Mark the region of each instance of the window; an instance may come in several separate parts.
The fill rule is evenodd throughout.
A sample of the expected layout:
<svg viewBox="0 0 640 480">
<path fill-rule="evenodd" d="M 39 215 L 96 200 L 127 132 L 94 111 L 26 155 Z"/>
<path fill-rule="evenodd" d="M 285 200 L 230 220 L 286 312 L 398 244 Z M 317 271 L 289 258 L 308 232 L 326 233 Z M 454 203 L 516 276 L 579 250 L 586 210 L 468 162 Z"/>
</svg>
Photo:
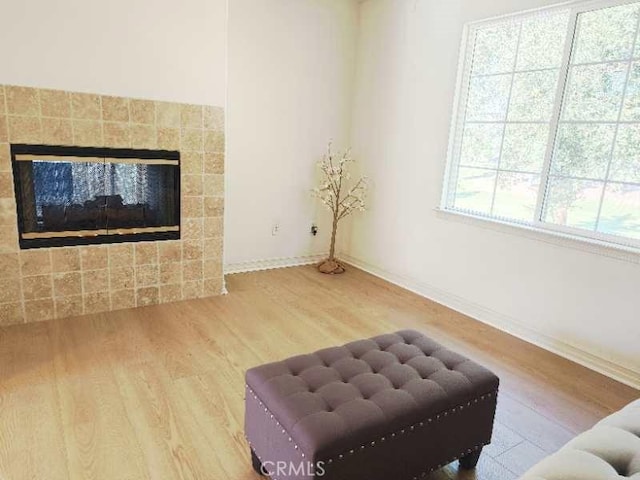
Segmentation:
<svg viewBox="0 0 640 480">
<path fill-rule="evenodd" d="M 600 0 L 575 4 L 471 25 L 468 31 L 448 168 L 443 197 L 443 209 L 530 227 L 580 236 L 620 245 L 640 248 L 640 2 Z"/>
</svg>

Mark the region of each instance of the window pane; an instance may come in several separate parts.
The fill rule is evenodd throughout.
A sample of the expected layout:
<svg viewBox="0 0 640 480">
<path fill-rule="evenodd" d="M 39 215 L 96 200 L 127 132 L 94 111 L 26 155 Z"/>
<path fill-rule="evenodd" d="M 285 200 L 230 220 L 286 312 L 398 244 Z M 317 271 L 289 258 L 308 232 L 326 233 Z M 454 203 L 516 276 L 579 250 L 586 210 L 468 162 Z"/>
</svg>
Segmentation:
<svg viewBox="0 0 640 480">
<path fill-rule="evenodd" d="M 607 167 L 609 162 L 613 145 L 615 130 L 615 124 L 590 125 L 580 124 L 561 124 L 559 128 L 552 163 L 552 173 L 575 177 L 601 179 L 605 179 Z"/>
<path fill-rule="evenodd" d="M 509 121 L 549 121 L 551 117 L 555 95 L 556 94 L 558 73 L 554 71 L 542 71 L 538 72 L 519 73 L 515 73 L 508 118 Z"/>
<path fill-rule="evenodd" d="M 638 17 L 638 4 L 631 4 L 588 12 L 580 14 L 578 18 L 577 42 L 575 48 L 574 63 L 584 63 L 627 59 L 631 56 L 635 38 L 635 34 Z"/>
<path fill-rule="evenodd" d="M 458 182 L 455 197 L 454 208 L 484 214 L 490 213 L 496 174 L 496 171 L 461 167 L 459 170 Z"/>
<path fill-rule="evenodd" d="M 564 49 L 569 15 L 565 12 L 559 14 L 543 15 L 525 20 L 522 25 L 522 31 L 517 63 L 517 70 L 527 70 L 556 67 L 560 67 Z"/>
<path fill-rule="evenodd" d="M 519 30 L 519 24 L 515 24 L 511 22 L 507 22 L 500 25 L 481 29 L 477 31 L 473 55 L 473 65 L 472 72 L 474 75 L 481 74 L 489 74 L 509 72 L 513 70 L 515 60 L 517 41 Z"/>
<path fill-rule="evenodd" d="M 472 121 L 503 121 L 506 117 L 511 75 L 498 75 L 500 76 L 482 77 L 476 77 L 471 80 L 467 110 L 467 120 Z"/>
<path fill-rule="evenodd" d="M 501 169 L 528 172 L 541 172 L 547 145 L 549 127 L 545 124 L 508 124 L 506 129 L 501 162 Z"/>
<path fill-rule="evenodd" d="M 498 159 L 500 155 L 500 149 L 504 125 L 502 124 L 468 124 L 465 128 L 460 161 L 460 165 L 497 168 Z"/>
<path fill-rule="evenodd" d="M 609 178 L 616 181 L 640 183 L 640 125 L 620 125 L 616 142 Z"/>
<path fill-rule="evenodd" d="M 598 226 L 598 230 L 604 233 L 639 239 L 640 237 L 640 186 L 633 186 L 621 184 L 607 184 L 605 192 L 603 204 Z"/>
<path fill-rule="evenodd" d="M 524 174 L 504 172 L 499 172 L 493 210 L 492 214 L 495 216 L 529 222 L 533 221 L 536 207 L 540 176 L 531 174 Z"/>
<path fill-rule="evenodd" d="M 572 67 L 568 85 L 565 96 L 565 105 L 563 117 L 566 120 L 593 121 L 617 121 L 627 69 L 627 63 L 614 63 L 609 64 Z"/>
<path fill-rule="evenodd" d="M 559 177 L 551 177 L 546 198 L 544 221 L 560 225 L 590 230 L 594 230 L 596 223 L 603 186 L 603 182 L 576 180 Z"/>
<path fill-rule="evenodd" d="M 631 70 L 629 76 L 629 80 L 626 91 L 622 116 L 622 120 L 627 121 L 636 121 L 640 120 L 640 63 L 634 62 L 631 66 Z"/>
</svg>

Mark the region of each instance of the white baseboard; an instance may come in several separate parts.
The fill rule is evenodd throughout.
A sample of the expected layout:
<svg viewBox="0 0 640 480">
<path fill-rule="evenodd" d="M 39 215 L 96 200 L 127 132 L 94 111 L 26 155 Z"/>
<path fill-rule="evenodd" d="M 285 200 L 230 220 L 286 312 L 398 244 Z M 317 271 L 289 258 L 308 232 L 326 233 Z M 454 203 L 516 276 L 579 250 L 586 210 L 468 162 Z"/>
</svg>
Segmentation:
<svg viewBox="0 0 640 480">
<path fill-rule="evenodd" d="M 249 272 L 306 265 L 317 263 L 327 257 L 327 254 L 317 254 L 304 256 L 279 258 L 258 260 L 228 264 L 224 266 L 224 274 L 232 274 Z"/>
<path fill-rule="evenodd" d="M 543 333 L 534 330 L 511 317 L 448 292 L 404 276 L 392 273 L 349 255 L 341 254 L 337 258 L 362 270 L 473 318 L 542 348 L 637 389 L 640 389 L 640 372 L 606 359 Z"/>
</svg>

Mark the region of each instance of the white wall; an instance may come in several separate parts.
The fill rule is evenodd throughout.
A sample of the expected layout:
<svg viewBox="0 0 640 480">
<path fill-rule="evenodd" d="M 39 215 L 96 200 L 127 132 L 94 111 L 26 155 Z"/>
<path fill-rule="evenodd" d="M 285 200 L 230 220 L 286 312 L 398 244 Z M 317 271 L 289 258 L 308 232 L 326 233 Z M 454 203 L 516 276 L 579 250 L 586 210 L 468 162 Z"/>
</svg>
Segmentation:
<svg viewBox="0 0 640 480">
<path fill-rule="evenodd" d="M 361 8 L 352 142 L 374 184 L 370 211 L 354 219 L 351 237 L 343 240 L 342 249 L 356 263 L 444 303 L 632 383 L 640 384 L 640 266 L 636 263 L 618 260 L 568 246 L 556 245 L 476 223 L 460 222 L 433 210 L 438 206 L 446 157 L 460 41 L 464 22 L 553 3 L 547 0 L 367 0 Z"/>
<path fill-rule="evenodd" d="M 0 83 L 180 102 L 223 106 L 225 102 L 226 44 L 226 0 L 118 0 L 98 1 L 76 0 L 1 0 L 0 57 Z"/>
<path fill-rule="evenodd" d="M 226 188 L 225 259 L 227 270 L 236 268 L 244 262 L 303 257 L 328 251 L 328 216 L 308 194 L 314 185 L 316 171 L 315 163 L 325 150 L 327 141 L 332 138 L 338 147 L 345 145 L 349 136 L 357 25 L 357 2 L 350 0 L 232 0 L 229 6 L 229 41 Z M 320 233 L 316 238 L 309 233 L 312 221 L 319 221 Z M 272 236 L 272 225 L 279 222 L 279 235 Z"/>
</svg>

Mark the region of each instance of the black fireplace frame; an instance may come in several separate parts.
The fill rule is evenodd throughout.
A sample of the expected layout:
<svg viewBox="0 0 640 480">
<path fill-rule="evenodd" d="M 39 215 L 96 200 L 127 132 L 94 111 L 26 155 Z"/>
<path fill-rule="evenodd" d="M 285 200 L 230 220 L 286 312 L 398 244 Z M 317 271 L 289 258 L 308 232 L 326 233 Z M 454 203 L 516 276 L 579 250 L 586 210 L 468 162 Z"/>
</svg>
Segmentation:
<svg viewBox="0 0 640 480">
<path fill-rule="evenodd" d="M 181 239 L 181 174 L 180 151 L 117 148 L 85 147 L 16 144 L 11 144 L 10 149 L 16 203 L 18 232 L 20 249 L 47 248 L 55 247 L 151 241 L 176 240 Z M 129 233 L 125 234 L 118 233 L 89 236 L 75 236 L 40 238 L 23 238 L 23 218 L 22 203 L 19 198 L 22 190 L 16 155 L 29 155 L 85 157 L 103 157 L 113 159 L 168 160 L 177 161 L 174 171 L 175 209 L 175 217 L 177 221 L 178 231 Z"/>
</svg>

